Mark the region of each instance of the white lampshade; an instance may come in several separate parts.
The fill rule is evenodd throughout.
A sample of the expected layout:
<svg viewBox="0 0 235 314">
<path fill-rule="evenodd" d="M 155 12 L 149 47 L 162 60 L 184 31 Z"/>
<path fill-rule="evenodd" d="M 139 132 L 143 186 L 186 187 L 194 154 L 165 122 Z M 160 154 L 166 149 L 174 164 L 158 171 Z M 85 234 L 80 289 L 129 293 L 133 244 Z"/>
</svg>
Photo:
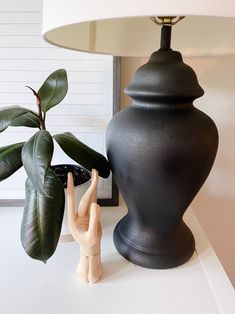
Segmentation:
<svg viewBox="0 0 235 314">
<path fill-rule="evenodd" d="M 160 28 L 150 20 L 150 16 L 187 16 L 173 28 L 172 45 L 173 50 L 179 50 L 185 55 L 228 55 L 235 54 L 235 9 L 235 0 L 170 0 L 82 0 L 44 0 L 43 9 L 43 35 L 46 40 L 52 44 L 75 50 L 116 55 L 121 56 L 149 56 L 151 53 L 159 48 Z"/>
</svg>

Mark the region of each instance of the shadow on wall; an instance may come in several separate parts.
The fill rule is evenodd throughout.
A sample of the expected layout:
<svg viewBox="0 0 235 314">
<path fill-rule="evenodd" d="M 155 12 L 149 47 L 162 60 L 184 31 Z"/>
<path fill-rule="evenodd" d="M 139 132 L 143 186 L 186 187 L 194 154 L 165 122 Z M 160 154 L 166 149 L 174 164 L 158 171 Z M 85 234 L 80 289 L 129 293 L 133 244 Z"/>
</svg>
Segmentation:
<svg viewBox="0 0 235 314">
<path fill-rule="evenodd" d="M 235 79 L 234 75 L 235 69 L 235 56 L 224 56 L 219 57 L 188 58 L 184 61 L 194 68 L 198 76 L 199 81 L 205 92 L 205 96 L 195 102 L 195 106 L 209 115 L 216 123 L 219 133 L 220 140 L 218 152 L 214 166 L 207 180 L 193 202 L 192 206 L 209 238 L 209 239 L 235 288 L 235 251 L 234 247 L 235 235 Z"/>
<path fill-rule="evenodd" d="M 235 74 L 235 56 L 223 56 L 219 57 L 184 58 L 185 62 L 193 67 L 198 76 L 199 81 L 202 87 L 205 91 L 205 95 L 200 99 L 195 102 L 195 106 L 209 115 L 215 122 L 218 128 L 220 139 L 219 147 L 217 157 L 213 168 L 206 182 L 194 200 L 192 205 L 209 239 L 233 284 L 235 288 L 235 251 L 234 247 L 235 237 Z M 122 90 L 127 86 L 137 68 L 147 61 L 145 58 L 122 58 L 121 71 L 121 84 Z M 121 98 L 122 108 L 131 103 L 130 98 L 122 93 Z"/>
</svg>

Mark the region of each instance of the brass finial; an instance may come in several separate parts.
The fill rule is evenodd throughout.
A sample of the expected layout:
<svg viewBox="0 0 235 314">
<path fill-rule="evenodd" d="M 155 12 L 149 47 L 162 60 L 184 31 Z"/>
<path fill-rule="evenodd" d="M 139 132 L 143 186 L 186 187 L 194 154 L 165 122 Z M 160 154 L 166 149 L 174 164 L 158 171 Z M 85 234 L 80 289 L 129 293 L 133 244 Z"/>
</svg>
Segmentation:
<svg viewBox="0 0 235 314">
<path fill-rule="evenodd" d="M 186 16 L 168 16 L 162 17 L 164 16 L 161 16 L 157 17 L 150 17 L 150 18 L 155 24 L 163 26 L 162 25 L 172 26 L 174 25 L 184 18 Z"/>
</svg>

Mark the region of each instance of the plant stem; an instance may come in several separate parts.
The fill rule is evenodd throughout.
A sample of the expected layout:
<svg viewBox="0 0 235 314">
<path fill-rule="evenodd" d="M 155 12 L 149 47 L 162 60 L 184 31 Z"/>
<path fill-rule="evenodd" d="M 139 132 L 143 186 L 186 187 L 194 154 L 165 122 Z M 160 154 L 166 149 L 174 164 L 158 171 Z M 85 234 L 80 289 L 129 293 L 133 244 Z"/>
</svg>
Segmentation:
<svg viewBox="0 0 235 314">
<path fill-rule="evenodd" d="M 38 109 L 40 124 L 40 129 L 45 130 L 46 130 L 45 123 L 45 116 L 46 118 L 45 112 L 43 117 L 43 115 L 41 107 L 41 101 L 40 97 L 36 91 L 29 86 L 25 86 L 31 90 L 36 98 L 36 102 Z"/>
<path fill-rule="evenodd" d="M 40 122 L 41 128 L 42 130 L 46 130 L 45 125 L 45 120 L 42 113 L 41 106 L 41 100 L 39 96 L 37 94 L 36 98 L 38 109 Z"/>
</svg>

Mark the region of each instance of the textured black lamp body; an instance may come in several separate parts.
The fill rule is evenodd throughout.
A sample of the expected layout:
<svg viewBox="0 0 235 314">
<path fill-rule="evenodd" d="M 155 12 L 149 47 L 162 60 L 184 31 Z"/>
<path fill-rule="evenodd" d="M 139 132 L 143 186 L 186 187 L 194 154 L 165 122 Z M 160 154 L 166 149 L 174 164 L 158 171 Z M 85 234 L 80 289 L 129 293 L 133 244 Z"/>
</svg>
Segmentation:
<svg viewBox="0 0 235 314">
<path fill-rule="evenodd" d="M 133 100 L 133 104 L 116 115 L 111 121 L 107 130 L 106 141 L 108 158 L 116 181 L 128 207 L 128 213 L 117 225 L 114 232 L 114 242 L 117 249 L 126 259 L 140 266 L 151 268 L 169 268 L 184 264 L 192 255 L 195 248 L 195 243 L 193 235 L 182 219 L 183 215 L 205 181 L 212 167 L 216 155 L 218 144 L 218 133 L 215 125 L 211 118 L 193 106 L 193 101 L 204 93 L 198 82 L 194 71 L 184 63 L 180 53 L 170 49 L 170 30 L 168 26 L 163 26 L 161 49 L 151 55 L 149 62 L 138 69 L 131 83 L 125 91 Z"/>
</svg>

